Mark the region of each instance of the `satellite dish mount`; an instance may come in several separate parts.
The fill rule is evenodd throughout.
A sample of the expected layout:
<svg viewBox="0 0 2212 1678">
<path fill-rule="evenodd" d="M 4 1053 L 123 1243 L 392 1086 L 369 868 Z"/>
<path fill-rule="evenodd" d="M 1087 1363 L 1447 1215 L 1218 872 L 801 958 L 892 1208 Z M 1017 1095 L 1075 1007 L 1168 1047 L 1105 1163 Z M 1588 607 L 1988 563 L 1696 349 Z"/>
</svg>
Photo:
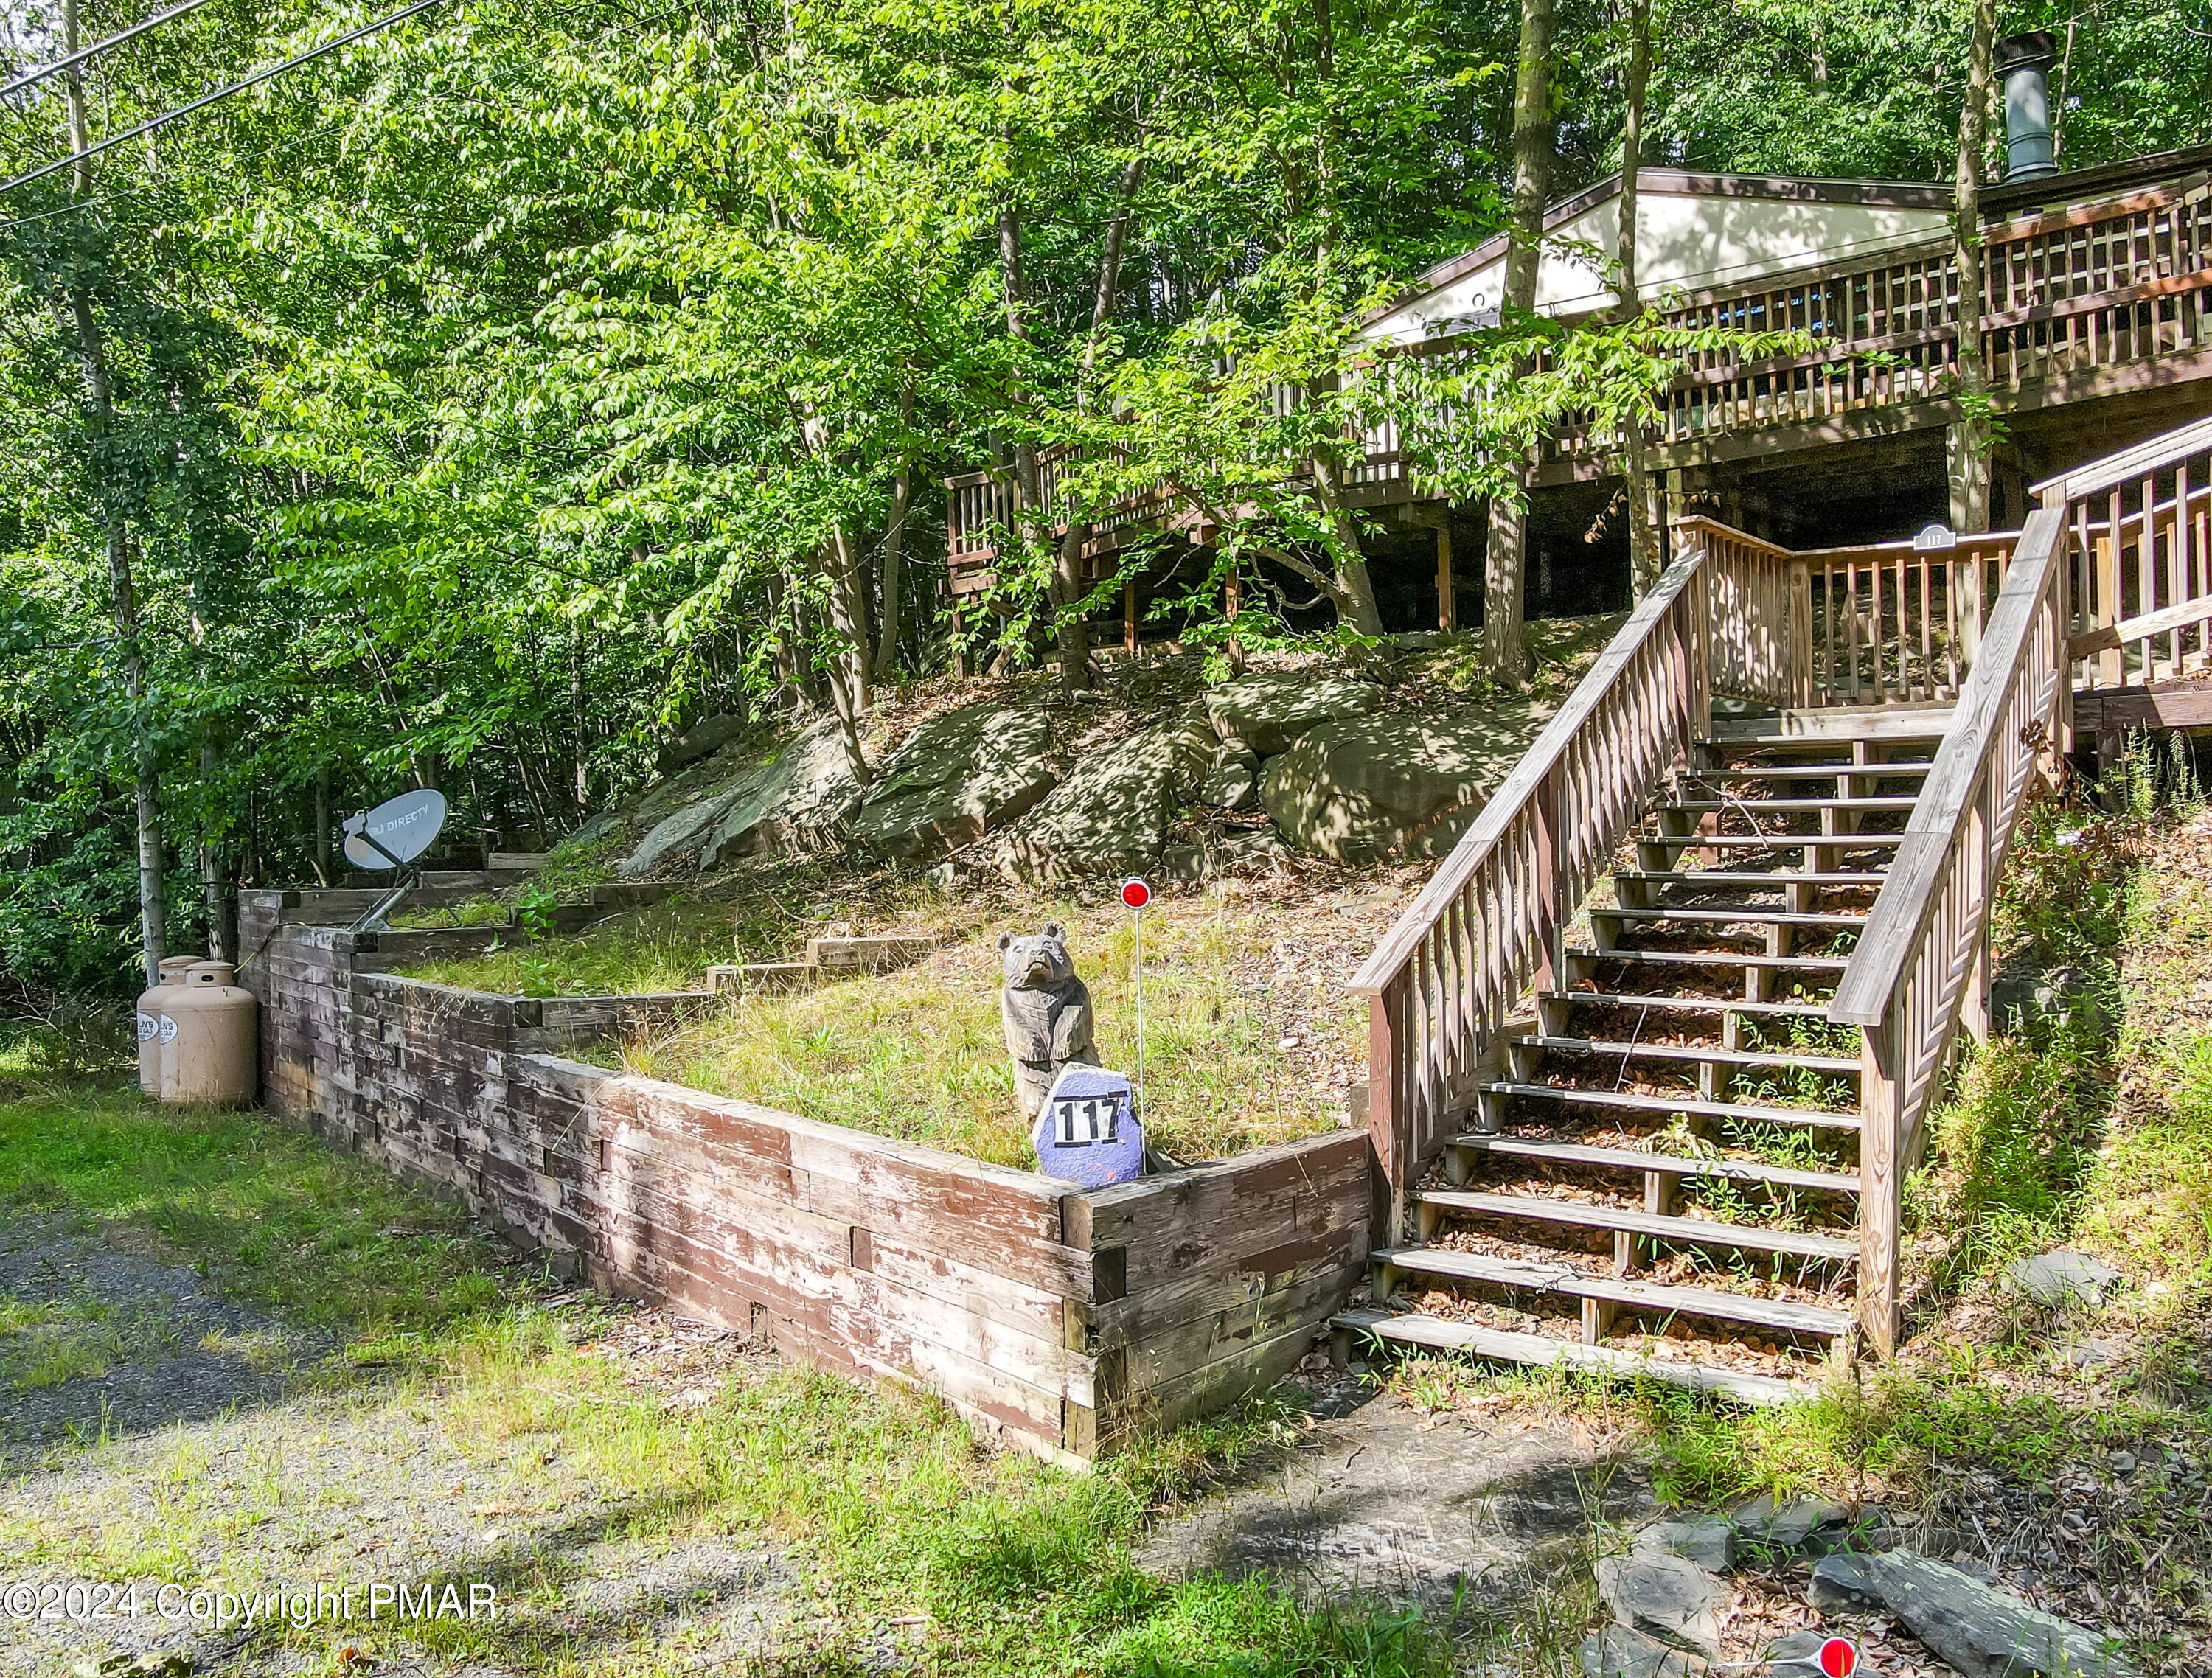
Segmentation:
<svg viewBox="0 0 2212 1678">
<path fill-rule="evenodd" d="M 356 933 L 386 929 L 390 915 L 422 881 L 420 859 L 434 842 L 447 814 L 447 800 L 436 789 L 423 788 L 403 793 L 373 808 L 344 818 L 343 854 L 355 866 L 370 872 L 396 871 L 395 885 L 349 928 Z"/>
</svg>

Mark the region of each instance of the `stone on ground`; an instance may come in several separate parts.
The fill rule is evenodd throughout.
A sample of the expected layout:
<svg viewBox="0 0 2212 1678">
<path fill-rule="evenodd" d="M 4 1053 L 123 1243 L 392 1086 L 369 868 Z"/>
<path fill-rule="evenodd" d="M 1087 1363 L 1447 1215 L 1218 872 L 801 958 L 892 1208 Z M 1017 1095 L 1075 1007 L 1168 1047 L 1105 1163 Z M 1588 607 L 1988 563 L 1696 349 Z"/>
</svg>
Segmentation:
<svg viewBox="0 0 2212 1678">
<path fill-rule="evenodd" d="M 2093 1256 L 2070 1251 L 2058 1250 L 2016 1260 L 2008 1268 L 2008 1274 L 2018 1288 L 2038 1304 L 2054 1307 L 2075 1302 L 2100 1306 L 2108 1292 L 2122 1280 L 2122 1274 Z"/>
<path fill-rule="evenodd" d="M 1791 1550 L 1804 1545 L 1824 1527 L 1838 1527 L 1848 1521 L 1849 1512 L 1843 1506 L 1819 1499 L 1796 1499 L 1783 1502 L 1767 1494 L 1737 1507 L 1730 1516 L 1735 1532 L 1743 1541 L 1776 1550 Z"/>
<path fill-rule="evenodd" d="M 1104 751 L 1084 756 L 1066 780 L 1047 795 L 1032 819 L 999 850 L 1000 871 L 1015 877 L 1061 879 L 1140 869 L 1159 860 L 1169 828 L 1179 811 L 1190 802 L 1196 782 L 1206 772 L 1214 743 L 1189 722 L 1176 722 L 1146 729 Z"/>
<path fill-rule="evenodd" d="M 1680 1518 L 1660 1522 L 1641 1529 L 1635 1537 L 1636 1548 L 1676 1554 L 1711 1572 L 1724 1572 L 1733 1565 L 1735 1529 L 1728 1519 L 1708 1514 L 1690 1514 Z"/>
<path fill-rule="evenodd" d="M 1705 1661 L 1626 1626 L 1610 1624 L 1592 1633 L 1580 1646 L 1577 1660 L 1587 1678 L 1695 1678 L 1707 1669 Z"/>
<path fill-rule="evenodd" d="M 1866 1559 L 1885 1602 L 1923 1643 L 1966 1678 L 2135 1678 L 2135 1669 L 2106 1649 L 2106 1640 L 2074 1623 L 2041 1611 L 1953 1567 L 1900 1548 Z"/>
<path fill-rule="evenodd" d="M 1345 717 L 1316 725 L 1267 764 L 1261 783 L 1261 803 L 1288 839 L 1299 848 L 1349 864 L 1366 864 L 1393 857 L 1442 855 L 1458 840 L 1542 724 L 1545 711 L 1523 701 L 1501 705 L 1486 716 L 1442 722 L 1407 715 Z"/>
<path fill-rule="evenodd" d="M 1862 1553 L 1838 1553 L 1822 1556 L 1814 1563 L 1805 1599 L 1814 1609 L 1828 1614 L 1853 1612 L 1881 1602 L 1881 1590 L 1872 1557 Z"/>
<path fill-rule="evenodd" d="M 1305 732 L 1328 720 L 1369 715 L 1380 708 L 1384 693 L 1373 684 L 1310 672 L 1287 672 L 1248 675 L 1212 690 L 1205 697 L 1206 714 L 1219 739 L 1262 758 L 1280 753 Z"/>
<path fill-rule="evenodd" d="M 1048 762 L 1053 741 L 1048 720 L 1036 709 L 978 703 L 941 714 L 923 725 L 886 761 L 852 822 L 851 836 L 855 845 L 895 860 L 915 860 L 962 846 L 1029 811 L 1054 786 L 1057 777 Z"/>
<path fill-rule="evenodd" d="M 1677 1555 L 1649 1551 L 1601 1559 L 1594 1568 L 1599 1591 L 1620 1625 L 1677 1644 L 1687 1644 L 1711 1653 L 1718 1649 L 1720 1634 L 1716 1609 L 1717 1596 L 1711 1576 L 1696 1564 Z"/>
</svg>

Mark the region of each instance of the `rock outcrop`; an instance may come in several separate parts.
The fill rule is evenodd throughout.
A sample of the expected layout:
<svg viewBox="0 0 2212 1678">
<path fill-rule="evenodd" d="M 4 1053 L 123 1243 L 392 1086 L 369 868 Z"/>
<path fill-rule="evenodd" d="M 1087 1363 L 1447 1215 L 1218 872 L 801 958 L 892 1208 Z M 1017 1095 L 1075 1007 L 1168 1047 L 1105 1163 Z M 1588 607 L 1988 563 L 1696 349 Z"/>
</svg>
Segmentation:
<svg viewBox="0 0 2212 1678">
<path fill-rule="evenodd" d="M 702 871 L 721 866 L 746 855 L 817 848 L 835 844 L 860 793 L 835 720 L 824 719 L 781 747 L 714 781 L 703 777 L 684 788 L 671 812 L 661 818 L 618 866 L 618 873 L 633 878 L 647 872 L 666 860 L 696 850 Z"/>
<path fill-rule="evenodd" d="M 945 713 L 922 725 L 885 763 L 851 822 L 850 836 L 854 845 L 895 861 L 920 860 L 968 843 L 1031 809 L 1058 781 L 1049 762 L 1053 735 L 1048 718 L 1034 708 L 977 704 Z"/>
<path fill-rule="evenodd" d="M 997 861 L 1001 872 L 1015 878 L 1052 879 L 1142 870 L 1159 860 L 1170 826 L 1178 812 L 1193 799 L 1195 783 L 1205 775 L 1212 757 L 1213 739 L 1189 720 L 1150 728 L 1083 761 L 1045 798 L 1032 821 L 1000 848 Z"/>
<path fill-rule="evenodd" d="M 1299 848 L 1353 865 L 1397 857 L 1443 855 L 1466 830 L 1535 730 L 1511 726 L 1534 715 L 1523 706 L 1509 717 L 1440 722 L 1407 715 L 1340 718 L 1310 728 L 1284 753 L 1267 761 L 1261 782 L 1261 802 L 1290 842 Z"/>
<path fill-rule="evenodd" d="M 1370 715 L 1379 708 L 1385 695 L 1375 684 L 1313 672 L 1290 672 L 1248 675 L 1209 691 L 1204 698 L 1205 714 L 1222 742 L 1242 746 L 1253 756 L 1262 759 L 1285 751 L 1293 741 L 1316 726 L 1332 720 Z"/>
</svg>

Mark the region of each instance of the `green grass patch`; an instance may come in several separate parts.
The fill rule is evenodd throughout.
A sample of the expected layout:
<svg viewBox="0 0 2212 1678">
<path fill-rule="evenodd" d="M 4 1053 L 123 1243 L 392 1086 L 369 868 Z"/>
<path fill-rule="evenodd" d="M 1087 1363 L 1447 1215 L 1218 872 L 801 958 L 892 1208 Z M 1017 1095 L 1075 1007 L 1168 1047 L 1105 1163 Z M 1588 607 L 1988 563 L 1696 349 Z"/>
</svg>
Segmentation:
<svg viewBox="0 0 2212 1678">
<path fill-rule="evenodd" d="M 1258 1580 L 1162 1582 L 1136 1567 L 1132 1552 L 1156 1511 L 1266 1445 L 1293 1438 L 1292 1413 L 1276 1397 L 1142 1444 L 1086 1476 L 983 1448 L 943 1403 L 755 1358 L 718 1373 L 706 1402 L 671 1400 L 599 1343 L 619 1318 L 591 1305 L 553 1310 L 501 1292 L 483 1253 L 458 1235 L 404 1232 L 450 1220 L 429 1202 L 255 1116 L 149 1108 L 111 1090 L 0 1104 L 0 1207 L 76 1213 L 159 1242 L 209 1274 L 216 1290 L 298 1326 L 344 1321 L 356 1334 L 348 1356 L 380 1374 L 349 1394 L 339 1438 L 337 1412 L 263 1413 L 131 1455 L 103 1454 L 100 1473 L 11 1486 L 0 1499 L 0 1566 L 244 1589 L 280 1566 L 340 1584 L 441 1576 L 437 1558 L 410 1549 L 404 1517 L 362 1530 L 350 1481 L 331 1482 L 331 1463 L 418 1462 L 423 1426 L 439 1435 L 436 1498 L 469 1480 L 483 1547 L 454 1577 L 498 1578 L 503 1608 L 498 1621 L 348 1627 L 346 1640 L 381 1663 L 429 1656 L 584 1678 L 688 1671 L 682 1625 L 663 1626 L 659 1609 L 579 1611 L 582 1589 L 611 1563 L 562 1542 L 582 1505 L 601 1511 L 593 1542 L 631 1558 L 691 1541 L 774 1549 L 799 1583 L 771 1640 L 781 1669 L 832 1674 L 878 1669 L 885 1626 L 900 1623 L 924 1670 L 975 1675 L 1251 1675 L 1253 1678 L 1444 1678 L 1455 1659 L 1447 1629 L 1419 1613 L 1364 1602 L 1309 1611 Z M 70 1314 L 9 1306 L 0 1347 L 22 1341 Z M 318 1659 L 326 1632 L 264 1632 Z M 246 1253 L 257 1231 L 272 1258 Z"/>
<path fill-rule="evenodd" d="M 228 1298 L 319 1328 L 429 1329 L 497 1305 L 500 1292 L 483 1267 L 486 1251 L 459 1213 L 426 1201 L 372 1167 L 344 1158 L 258 1112 L 167 1109 L 146 1102 L 134 1087 L 55 1088 L 0 1104 L 0 1211 L 68 1213 L 141 1231 L 194 1267 Z"/>
<path fill-rule="evenodd" d="M 907 970 L 791 995 L 744 995 L 727 1010 L 671 1035 L 626 1047 L 622 1061 L 630 1070 L 889 1136 L 948 1148 L 984 1161 L 1019 1168 L 1035 1164 L 1027 1122 L 1019 1112 L 1000 1016 L 1000 969 L 994 928 L 987 927 Z M 1257 989 L 1251 978 L 1271 962 L 1281 930 L 1263 911 L 1183 898 L 1146 915 L 1145 1078 L 1151 1141 L 1176 1160 L 1205 1160 L 1333 1128 L 1342 1103 L 1341 1083 L 1315 1083 L 1316 1068 L 1352 1067 L 1364 1046 L 1364 1013 L 1341 993 Z M 1127 915 L 1089 911 L 1070 902 L 1053 910 L 1071 926 L 1078 969 L 1091 992 L 1101 1061 L 1133 1074 L 1137 1068 L 1133 933 Z M 1297 1055 L 1278 1047 L 1286 1032 L 1300 1039 Z"/>
</svg>

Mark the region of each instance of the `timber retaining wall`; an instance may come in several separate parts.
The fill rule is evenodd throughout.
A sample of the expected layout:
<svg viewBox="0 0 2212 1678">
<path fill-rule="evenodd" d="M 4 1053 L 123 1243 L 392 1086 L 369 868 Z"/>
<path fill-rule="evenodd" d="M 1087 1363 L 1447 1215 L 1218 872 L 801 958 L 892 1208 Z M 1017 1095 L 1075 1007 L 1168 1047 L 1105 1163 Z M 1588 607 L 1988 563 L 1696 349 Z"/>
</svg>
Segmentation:
<svg viewBox="0 0 2212 1678">
<path fill-rule="evenodd" d="M 1295 1364 L 1365 1269 L 1372 1204 L 1371 1151 L 1364 1132 L 1341 1132 L 1097 1191 L 562 1058 L 544 1049 L 581 1035 L 654 1024 L 698 1006 L 697 996 L 532 1000 L 459 990 L 378 970 L 420 952 L 421 933 L 363 934 L 287 922 L 301 905 L 271 892 L 242 905 L 246 945 L 261 950 L 244 976 L 261 1000 L 264 1101 L 274 1114 L 451 1199 L 599 1288 L 757 1334 L 782 1352 L 834 1369 L 916 1383 L 939 1393 L 981 1429 L 1050 1456 L 1090 1460 L 1146 1425 L 1171 1426 L 1268 1384 Z"/>
</svg>

